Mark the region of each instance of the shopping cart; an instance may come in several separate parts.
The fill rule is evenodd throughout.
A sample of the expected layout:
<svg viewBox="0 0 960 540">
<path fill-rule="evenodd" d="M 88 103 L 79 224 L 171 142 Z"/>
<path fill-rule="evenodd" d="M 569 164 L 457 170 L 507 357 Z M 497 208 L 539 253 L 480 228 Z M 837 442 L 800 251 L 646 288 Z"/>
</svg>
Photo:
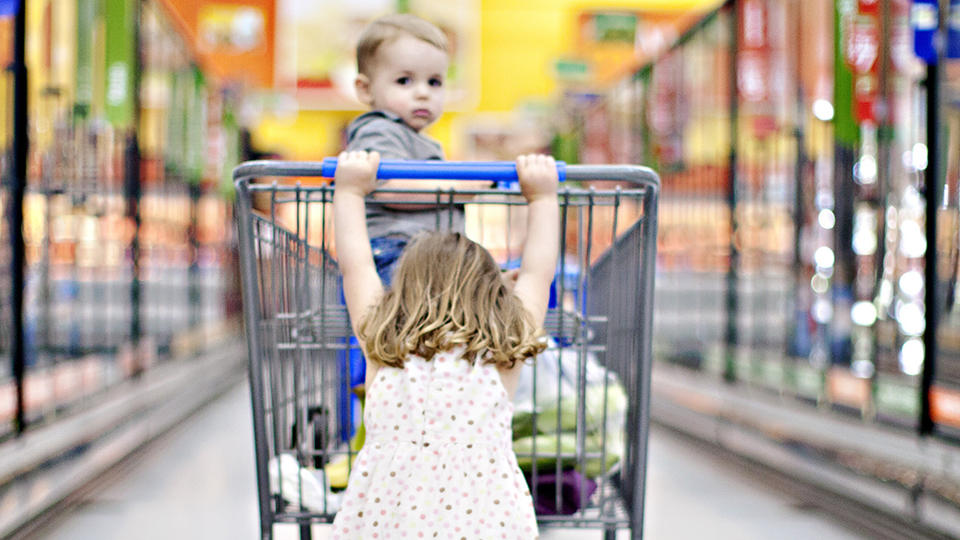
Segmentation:
<svg viewBox="0 0 960 540">
<path fill-rule="evenodd" d="M 530 485 L 541 528 L 554 526 L 599 529 L 611 540 L 619 529 L 630 529 L 632 538 L 642 538 L 651 359 L 651 327 L 659 181 L 652 169 L 636 166 L 558 166 L 566 181 L 559 190 L 561 253 L 545 326 L 551 346 L 524 371 L 515 401 L 514 448 Z M 309 539 L 313 524 L 333 522 L 340 494 L 357 448 L 359 403 L 351 381 L 355 381 L 358 355 L 343 300 L 332 240 L 332 187 L 306 177 L 332 177 L 336 161 L 316 162 L 251 161 L 235 168 L 238 227 L 262 538 L 272 538 L 274 524 L 287 523 Z M 476 190 L 391 190 L 395 205 L 412 204 L 426 196 L 436 203 L 437 228 L 450 228 L 455 207 L 465 209 L 467 234 L 488 248 L 506 268 L 519 256 L 524 200 L 515 187 L 516 171 L 514 163 L 383 162 L 379 178 L 479 179 L 501 182 L 497 188 L 478 183 Z"/>
</svg>

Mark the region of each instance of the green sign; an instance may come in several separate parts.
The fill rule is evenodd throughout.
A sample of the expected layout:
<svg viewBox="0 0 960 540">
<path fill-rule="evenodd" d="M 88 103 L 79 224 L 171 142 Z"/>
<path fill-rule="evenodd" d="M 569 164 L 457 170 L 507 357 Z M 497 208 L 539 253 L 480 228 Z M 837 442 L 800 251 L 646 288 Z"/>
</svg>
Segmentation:
<svg viewBox="0 0 960 540">
<path fill-rule="evenodd" d="M 207 86 L 203 75 L 196 66 L 171 72 L 170 85 L 171 92 L 167 117 L 167 136 L 165 148 L 166 169 L 172 173 L 179 175 L 188 183 L 199 183 L 202 179 L 206 162 L 207 120 L 206 98 Z"/>
<path fill-rule="evenodd" d="M 589 80 L 590 76 L 590 69 L 589 65 L 586 61 L 571 59 L 557 59 L 554 64 L 554 73 L 557 80 L 567 82 L 585 82 Z"/>
<path fill-rule="evenodd" d="M 834 69 L 834 107 L 835 113 L 834 120 L 836 141 L 851 148 L 856 146 L 859 134 L 853 111 L 853 74 L 845 60 L 844 47 L 847 37 L 846 33 L 852 26 L 852 20 L 857 12 L 857 0 L 835 0 L 834 35 L 835 54 Z"/>
<path fill-rule="evenodd" d="M 107 120 L 115 126 L 121 128 L 132 128 L 135 119 L 137 64 L 137 0 L 104 0 L 106 33 L 105 40 L 105 109 Z"/>
<path fill-rule="evenodd" d="M 240 133 L 238 123 L 232 109 L 232 104 L 225 102 L 222 123 L 222 127 L 225 144 L 225 152 L 219 187 L 220 194 L 229 200 L 233 199 L 235 193 L 234 188 L 232 172 L 233 168 L 240 163 Z"/>
<path fill-rule="evenodd" d="M 625 13 L 598 13 L 593 16 L 594 36 L 595 41 L 602 43 L 621 43 L 632 45 L 635 43 L 638 19 L 635 14 Z"/>
<path fill-rule="evenodd" d="M 94 45 L 93 40 L 97 11 L 97 0 L 77 0 L 77 27 L 76 50 L 76 85 L 75 108 L 76 115 L 81 118 L 86 118 L 89 114 L 93 98 L 93 49 Z"/>
<path fill-rule="evenodd" d="M 207 121 L 206 96 L 206 83 L 202 73 L 197 67 L 193 67 L 189 75 L 187 91 L 189 96 L 188 115 L 186 122 L 186 138 L 187 144 L 186 153 L 187 181 L 194 183 L 200 183 L 204 172 L 207 139 L 206 135 Z"/>
<path fill-rule="evenodd" d="M 170 90 L 170 96 L 167 114 L 167 125 L 164 157 L 167 170 L 175 174 L 184 174 L 184 158 L 186 154 L 186 142 L 187 124 L 186 119 L 189 101 L 189 82 L 187 72 L 181 70 L 170 72 L 169 86 Z"/>
</svg>

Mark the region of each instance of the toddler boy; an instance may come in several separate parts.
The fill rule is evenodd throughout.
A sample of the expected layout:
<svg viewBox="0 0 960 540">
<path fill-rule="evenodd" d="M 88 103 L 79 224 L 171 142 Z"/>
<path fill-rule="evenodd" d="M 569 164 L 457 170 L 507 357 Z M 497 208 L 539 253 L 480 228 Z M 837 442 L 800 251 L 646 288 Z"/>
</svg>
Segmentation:
<svg viewBox="0 0 960 540">
<path fill-rule="evenodd" d="M 444 85 L 449 61 L 447 37 L 439 28 L 424 20 L 410 14 L 396 14 L 377 19 L 364 30 L 357 45 L 358 74 L 355 83 L 357 97 L 372 110 L 355 119 L 348 128 L 346 150 L 377 151 L 382 159 L 419 160 L 444 160 L 442 147 L 420 132 L 435 122 L 443 112 L 445 94 Z M 437 206 L 435 195 L 413 196 L 409 195 L 395 196 L 382 194 L 366 205 L 366 219 L 376 266 L 382 280 L 388 284 L 393 266 L 407 242 L 419 232 L 449 227 L 462 233 L 464 226 L 464 214 L 462 204 Z M 449 186 L 457 183 L 392 180 L 381 183 L 380 187 L 428 189 Z M 401 196 L 407 203 L 393 205 Z"/>
</svg>

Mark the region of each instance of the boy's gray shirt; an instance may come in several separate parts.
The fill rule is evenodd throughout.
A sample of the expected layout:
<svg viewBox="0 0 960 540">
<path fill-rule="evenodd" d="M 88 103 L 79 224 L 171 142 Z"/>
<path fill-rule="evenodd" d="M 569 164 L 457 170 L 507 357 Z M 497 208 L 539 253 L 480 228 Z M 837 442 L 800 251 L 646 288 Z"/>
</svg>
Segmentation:
<svg viewBox="0 0 960 540">
<path fill-rule="evenodd" d="M 346 151 L 378 151 L 382 159 L 405 160 L 444 160 L 443 151 L 440 144 L 418 133 L 404 123 L 398 116 L 388 112 L 379 110 L 366 113 L 358 117 L 348 126 Z M 421 232 L 435 230 L 450 230 L 464 232 L 464 213 L 462 205 L 454 205 L 452 209 L 445 204 L 437 210 L 399 210 L 368 200 L 366 206 L 366 219 L 370 238 L 387 237 L 402 237 L 408 239 Z M 452 214 L 452 227 L 448 227 Z"/>
</svg>

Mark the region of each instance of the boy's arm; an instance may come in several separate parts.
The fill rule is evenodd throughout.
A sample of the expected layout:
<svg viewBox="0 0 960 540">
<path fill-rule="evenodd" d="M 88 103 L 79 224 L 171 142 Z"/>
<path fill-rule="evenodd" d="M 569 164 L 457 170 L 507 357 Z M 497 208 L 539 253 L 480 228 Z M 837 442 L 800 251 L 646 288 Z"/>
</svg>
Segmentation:
<svg viewBox="0 0 960 540">
<path fill-rule="evenodd" d="M 365 313 L 382 296 L 383 288 L 373 260 L 366 223 L 364 197 L 376 187 L 375 177 L 380 156 L 375 152 L 342 152 L 339 157 L 335 175 L 334 208 L 334 227 L 339 269 L 342 273 L 344 294 L 354 333 L 357 324 Z"/>
<path fill-rule="evenodd" d="M 554 277 L 559 248 L 559 211 L 557 197 L 558 176 L 555 162 L 552 157 L 539 155 L 518 157 L 517 166 L 521 190 L 528 202 L 527 233 L 522 253 L 521 265 L 514 290 L 526 309 L 531 313 L 538 325 L 543 323 L 548 306 L 550 285 Z"/>
<path fill-rule="evenodd" d="M 380 184 L 379 188 L 390 189 L 440 190 L 445 191 L 452 188 L 458 192 L 476 190 L 488 186 L 485 182 L 468 181 L 421 180 L 390 180 Z M 375 199 L 384 203 L 386 207 L 399 210 L 422 210 L 435 209 L 437 205 L 437 197 L 435 193 L 379 193 L 375 195 Z M 465 203 L 470 202 L 474 199 L 474 195 L 461 195 L 454 193 L 454 203 Z M 441 193 L 441 206 L 447 203 L 450 196 L 446 193 Z M 389 204 L 403 200 L 404 204 Z"/>
</svg>

